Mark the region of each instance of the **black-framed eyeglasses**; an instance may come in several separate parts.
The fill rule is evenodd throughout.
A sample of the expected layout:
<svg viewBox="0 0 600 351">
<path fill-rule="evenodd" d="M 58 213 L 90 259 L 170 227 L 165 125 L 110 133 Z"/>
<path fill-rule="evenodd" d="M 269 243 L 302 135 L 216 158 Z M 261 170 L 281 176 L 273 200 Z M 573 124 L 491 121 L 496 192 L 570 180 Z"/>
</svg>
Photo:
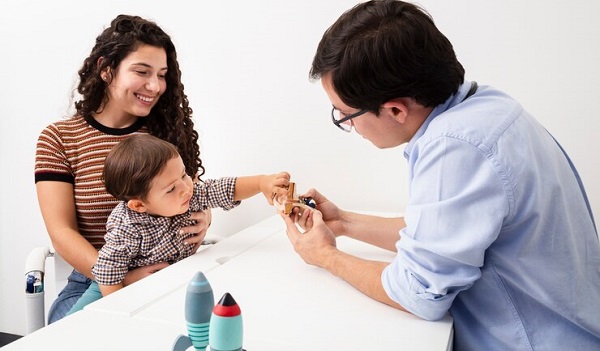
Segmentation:
<svg viewBox="0 0 600 351">
<path fill-rule="evenodd" d="M 331 113 L 332 121 L 337 127 L 346 132 L 351 132 L 352 126 L 353 126 L 352 122 L 348 123 L 343 123 L 362 115 L 369 111 L 368 109 L 363 109 L 357 112 L 344 117 L 342 113 L 337 109 L 333 106 Z"/>
</svg>

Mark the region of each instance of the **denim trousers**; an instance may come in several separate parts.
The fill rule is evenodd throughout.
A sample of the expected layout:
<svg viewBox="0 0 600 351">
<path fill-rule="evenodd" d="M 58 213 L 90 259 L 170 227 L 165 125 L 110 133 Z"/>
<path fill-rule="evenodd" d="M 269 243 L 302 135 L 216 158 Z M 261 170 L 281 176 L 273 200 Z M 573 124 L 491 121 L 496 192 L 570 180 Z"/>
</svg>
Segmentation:
<svg viewBox="0 0 600 351">
<path fill-rule="evenodd" d="M 57 298 L 53 303 L 48 314 L 48 325 L 59 320 L 66 316 L 73 306 L 86 291 L 92 282 L 92 280 L 88 278 L 80 272 L 73 270 L 71 274 L 69 275 L 67 284 L 59 294 Z"/>
</svg>

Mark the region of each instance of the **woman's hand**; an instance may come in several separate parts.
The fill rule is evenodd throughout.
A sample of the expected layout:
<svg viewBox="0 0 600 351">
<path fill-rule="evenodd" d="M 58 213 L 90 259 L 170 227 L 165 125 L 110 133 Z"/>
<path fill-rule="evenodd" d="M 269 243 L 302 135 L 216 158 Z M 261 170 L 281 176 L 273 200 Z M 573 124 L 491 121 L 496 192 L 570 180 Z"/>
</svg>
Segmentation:
<svg viewBox="0 0 600 351">
<path fill-rule="evenodd" d="M 212 219 L 212 213 L 210 208 L 204 209 L 206 210 L 191 213 L 190 219 L 195 220 L 196 223 L 197 224 L 181 228 L 180 232 L 181 234 L 196 233 L 187 239 L 183 242 L 187 245 L 194 245 L 193 252 L 196 252 L 202 243 L 207 233 L 207 231 L 210 226 Z"/>
</svg>

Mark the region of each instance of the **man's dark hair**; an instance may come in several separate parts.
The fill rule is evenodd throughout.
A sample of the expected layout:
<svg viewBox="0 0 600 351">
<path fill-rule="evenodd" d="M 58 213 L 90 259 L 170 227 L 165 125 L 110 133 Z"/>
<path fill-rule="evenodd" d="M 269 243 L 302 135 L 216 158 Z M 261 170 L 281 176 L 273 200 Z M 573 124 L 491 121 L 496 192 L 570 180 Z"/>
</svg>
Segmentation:
<svg viewBox="0 0 600 351">
<path fill-rule="evenodd" d="M 444 102 L 457 91 L 464 80 L 464 69 L 457 59 L 451 43 L 437 28 L 429 14 L 414 4 L 393 0 L 364 2 L 345 12 L 324 34 L 318 46 L 310 72 L 310 79 L 315 81 L 329 74 L 335 91 L 346 105 L 359 109 L 367 109 L 377 114 L 382 104 L 395 98 L 404 97 L 414 98 L 416 102 L 427 107 L 434 107 Z"/>
</svg>

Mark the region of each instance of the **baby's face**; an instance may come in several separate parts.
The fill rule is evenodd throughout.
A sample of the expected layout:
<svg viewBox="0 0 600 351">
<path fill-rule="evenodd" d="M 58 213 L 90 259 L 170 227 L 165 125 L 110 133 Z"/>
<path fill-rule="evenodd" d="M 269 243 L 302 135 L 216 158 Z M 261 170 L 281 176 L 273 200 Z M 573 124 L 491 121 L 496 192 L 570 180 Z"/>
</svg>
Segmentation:
<svg viewBox="0 0 600 351">
<path fill-rule="evenodd" d="M 185 212 L 189 209 L 189 205 L 193 190 L 193 182 L 190 176 L 186 174 L 185 167 L 180 155 L 168 161 L 164 169 L 152 180 L 147 198 L 144 202 L 147 213 L 156 216 L 171 217 Z"/>
</svg>

